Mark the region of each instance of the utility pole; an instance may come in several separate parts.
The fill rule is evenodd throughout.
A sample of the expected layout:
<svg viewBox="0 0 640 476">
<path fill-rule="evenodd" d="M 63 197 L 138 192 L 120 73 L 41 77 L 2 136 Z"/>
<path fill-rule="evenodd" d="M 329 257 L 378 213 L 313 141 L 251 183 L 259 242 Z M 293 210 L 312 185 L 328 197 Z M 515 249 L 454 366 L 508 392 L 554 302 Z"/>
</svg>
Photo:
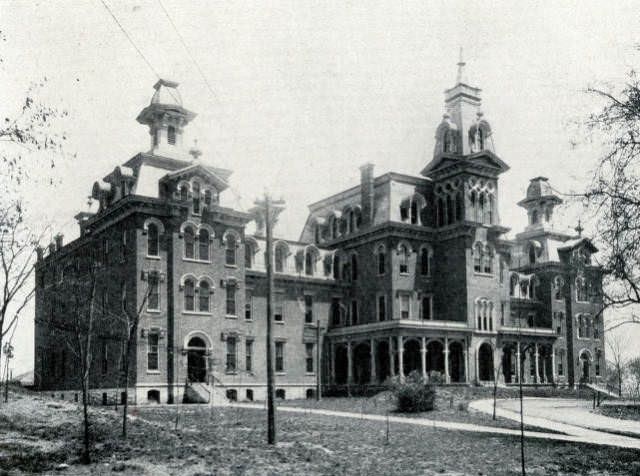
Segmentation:
<svg viewBox="0 0 640 476">
<path fill-rule="evenodd" d="M 520 435 L 521 457 L 521 472 L 522 476 L 526 476 L 525 463 L 524 434 L 524 426 L 523 403 L 522 370 L 522 356 L 521 356 L 518 363 L 518 367 L 517 372 L 518 372 L 519 392 L 520 414 Z M 522 347 L 521 343 L 522 339 L 521 328 L 521 316 L 518 312 L 518 352 L 520 352 Z"/>
<path fill-rule="evenodd" d="M 266 193 L 263 201 L 257 200 L 253 209 L 258 224 L 264 223 L 266 230 L 266 258 L 267 292 L 266 358 L 267 372 L 267 406 L 268 444 L 275 445 L 276 441 L 275 409 L 274 392 L 275 383 L 274 379 L 273 356 L 272 325 L 274 302 L 273 253 L 273 222 L 277 219 L 277 215 L 284 209 L 284 201 L 281 200 L 275 201 Z"/>
</svg>

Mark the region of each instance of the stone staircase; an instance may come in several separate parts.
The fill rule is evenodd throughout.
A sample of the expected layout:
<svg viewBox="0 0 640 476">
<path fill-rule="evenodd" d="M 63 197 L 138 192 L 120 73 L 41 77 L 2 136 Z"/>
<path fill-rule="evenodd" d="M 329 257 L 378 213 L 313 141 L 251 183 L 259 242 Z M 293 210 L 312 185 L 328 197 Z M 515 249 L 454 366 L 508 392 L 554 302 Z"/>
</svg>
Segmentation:
<svg viewBox="0 0 640 476">
<path fill-rule="evenodd" d="M 210 404 L 218 406 L 228 405 L 230 403 L 227 397 L 224 389 L 220 382 L 216 381 L 214 386 L 204 382 L 187 382 L 185 385 L 183 403 L 192 404 Z"/>
<path fill-rule="evenodd" d="M 596 392 L 604 394 L 611 398 L 615 398 L 616 399 L 620 398 L 618 394 L 613 392 L 607 385 L 606 387 L 592 383 L 586 383 L 585 386 L 590 389 Z"/>
</svg>

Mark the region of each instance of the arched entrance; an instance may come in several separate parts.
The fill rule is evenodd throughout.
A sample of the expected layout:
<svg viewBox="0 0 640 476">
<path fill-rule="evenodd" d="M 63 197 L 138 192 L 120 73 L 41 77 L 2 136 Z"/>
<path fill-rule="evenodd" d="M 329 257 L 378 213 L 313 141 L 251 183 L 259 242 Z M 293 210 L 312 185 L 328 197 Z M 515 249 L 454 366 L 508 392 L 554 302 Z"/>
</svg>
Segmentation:
<svg viewBox="0 0 640 476">
<path fill-rule="evenodd" d="M 478 350 L 478 376 L 480 381 L 494 381 L 494 376 L 493 353 L 491 345 L 487 343 L 483 343 Z"/>
<path fill-rule="evenodd" d="M 335 384 L 346 384 L 348 376 L 348 359 L 347 350 L 346 346 L 342 345 L 335 348 L 334 364 Z"/>
<path fill-rule="evenodd" d="M 505 383 L 515 383 L 515 369 L 516 365 L 515 360 L 513 356 L 513 348 L 510 346 L 504 346 L 502 354 L 502 370 L 504 377 Z"/>
<path fill-rule="evenodd" d="M 432 341 L 427 344 L 426 369 L 427 373 L 434 371 L 439 372 L 444 375 L 444 348 L 443 344 L 439 341 Z"/>
<path fill-rule="evenodd" d="M 389 349 L 389 345 L 387 340 L 383 340 L 378 342 L 376 349 L 376 361 L 377 376 L 379 381 L 383 382 L 390 377 L 390 364 Z"/>
<path fill-rule="evenodd" d="M 449 373 L 451 382 L 465 382 L 465 366 L 463 344 L 457 341 L 449 344 Z"/>
<path fill-rule="evenodd" d="M 365 343 L 359 343 L 354 349 L 354 383 L 359 384 L 365 384 L 370 383 L 370 353 L 369 344 Z"/>
<path fill-rule="evenodd" d="M 403 367 L 404 376 L 408 376 L 411 372 L 416 371 L 421 372 L 421 362 L 420 343 L 416 340 L 412 339 L 404 342 Z"/>
<path fill-rule="evenodd" d="M 189 381 L 194 382 L 206 382 L 207 372 L 206 354 L 207 350 L 206 345 L 203 339 L 199 337 L 192 337 L 189 341 L 187 347 L 187 372 Z"/>
</svg>

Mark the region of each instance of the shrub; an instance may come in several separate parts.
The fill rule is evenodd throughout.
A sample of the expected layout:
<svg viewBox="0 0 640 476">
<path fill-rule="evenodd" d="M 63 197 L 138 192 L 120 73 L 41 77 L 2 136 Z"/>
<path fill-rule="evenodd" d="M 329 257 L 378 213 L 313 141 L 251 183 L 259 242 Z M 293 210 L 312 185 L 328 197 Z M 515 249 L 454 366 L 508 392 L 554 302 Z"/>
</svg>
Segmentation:
<svg viewBox="0 0 640 476">
<path fill-rule="evenodd" d="M 410 413 L 430 411 L 434 410 L 436 392 L 434 384 L 426 381 L 417 372 L 413 372 L 408 376 L 404 382 L 395 381 L 392 390 L 397 400 L 397 409 L 399 412 Z"/>
</svg>

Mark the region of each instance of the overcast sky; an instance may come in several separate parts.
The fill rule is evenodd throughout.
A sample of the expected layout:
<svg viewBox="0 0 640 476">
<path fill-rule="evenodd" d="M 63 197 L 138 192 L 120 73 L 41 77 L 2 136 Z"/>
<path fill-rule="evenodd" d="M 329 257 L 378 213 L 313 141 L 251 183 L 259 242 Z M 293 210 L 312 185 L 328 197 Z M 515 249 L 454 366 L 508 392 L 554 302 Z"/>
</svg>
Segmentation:
<svg viewBox="0 0 640 476">
<path fill-rule="evenodd" d="M 185 106 L 199 115 L 184 133 L 187 145 L 197 140 L 206 163 L 234 170 L 225 202 L 246 208 L 266 188 L 288 203 L 277 234 L 297 240 L 307 213 L 306 205 L 359 182 L 358 166 L 367 161 L 375 162 L 377 175 L 391 170 L 416 175 L 432 156 L 435 129 L 443 113 L 443 90 L 454 85 L 459 46 L 464 48 L 469 83 L 482 89 L 484 115 L 492 124 L 496 153 L 512 167 L 500 180 L 500 213 L 503 224 L 517 232 L 525 225 L 525 212 L 514 204 L 523 197 L 529 178 L 544 174 L 563 193 L 584 188 L 597 157 L 596 147 L 571 147 L 575 134 L 570 124 L 598 106 L 583 90 L 588 86 L 601 83 L 620 84 L 639 62 L 640 22 L 637 2 L 497 2 L 472 5 L 468 2 L 397 2 L 350 1 L 230 2 L 161 0 L 188 48 L 187 52 L 157 0 L 128 2 L 105 0 L 144 56 L 161 77 L 178 81 Z M 77 236 L 73 215 L 84 208 L 93 182 L 150 145 L 147 129 L 134 119 L 149 102 L 157 76 L 135 50 L 99 0 L 42 2 L 0 0 L 1 29 L 7 40 L 0 44 L 0 114 L 14 115 L 30 82 L 48 77 L 42 98 L 69 111 L 67 151 L 78 155 L 57 167 L 62 182 L 54 189 L 37 185 L 29 195 L 32 207 L 65 234 L 65 242 Z M 17 371 L 32 367 L 32 309 L 19 329 Z M 575 227 L 580 206 L 570 209 L 562 226 Z"/>
</svg>

